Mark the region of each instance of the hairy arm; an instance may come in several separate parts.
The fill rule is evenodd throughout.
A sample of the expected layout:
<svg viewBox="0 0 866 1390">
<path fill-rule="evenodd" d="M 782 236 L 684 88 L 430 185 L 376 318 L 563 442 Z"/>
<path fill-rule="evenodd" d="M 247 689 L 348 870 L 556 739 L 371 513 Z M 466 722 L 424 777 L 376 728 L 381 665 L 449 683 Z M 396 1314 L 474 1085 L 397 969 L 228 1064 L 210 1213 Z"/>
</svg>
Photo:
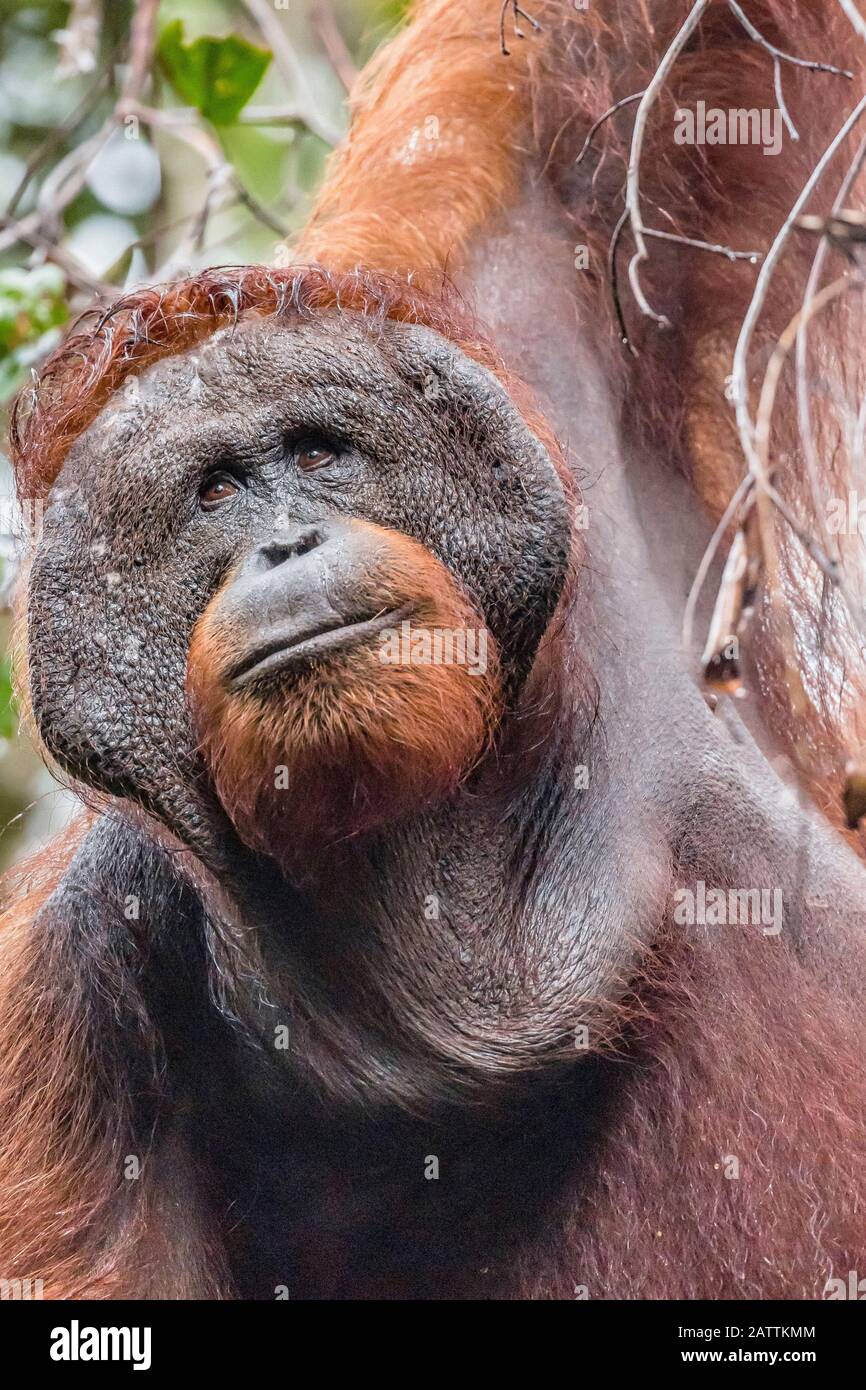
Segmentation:
<svg viewBox="0 0 866 1390">
<path fill-rule="evenodd" d="M 125 819 L 111 814 L 94 822 L 46 897 L 45 887 L 8 910 L 0 925 L 2 1031 L 0 1057 L 0 1277 L 42 1279 L 46 1297 L 74 1298 L 219 1296 L 220 1276 L 206 1240 L 183 1135 L 175 1118 L 177 1097 L 172 1065 L 182 1029 L 193 1030 L 205 987 L 193 960 L 203 915 L 195 895 L 179 875 L 171 855 Z"/>
</svg>

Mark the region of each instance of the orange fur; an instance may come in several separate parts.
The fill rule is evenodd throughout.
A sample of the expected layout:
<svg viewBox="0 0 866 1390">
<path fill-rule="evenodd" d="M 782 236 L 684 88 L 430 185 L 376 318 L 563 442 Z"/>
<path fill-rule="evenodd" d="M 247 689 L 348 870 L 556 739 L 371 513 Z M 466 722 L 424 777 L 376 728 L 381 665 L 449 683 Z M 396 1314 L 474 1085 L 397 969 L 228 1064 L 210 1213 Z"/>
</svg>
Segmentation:
<svg viewBox="0 0 866 1390">
<path fill-rule="evenodd" d="M 51 981 L 41 977 L 32 921 L 51 894 L 90 826 L 85 816 L 47 851 L 19 867 L 10 886 L 20 894 L 3 916 L 0 1012 L 5 1022 L 0 1037 L 0 1225 L 0 1264 L 6 1277 L 43 1279 L 48 1297 L 73 1297 L 82 1291 L 81 1270 L 86 1263 L 76 1247 L 78 1232 L 94 1226 L 95 1215 L 102 1210 L 108 1189 L 104 1136 L 89 1129 L 88 1074 L 75 1019 L 51 995 Z M 100 1276 L 88 1275 L 87 1291 L 96 1295 L 111 1283 L 107 1261 Z"/>
<path fill-rule="evenodd" d="M 46 849 L 20 865 L 4 882 L 8 900 L 0 933 L 0 1183 L 0 1270 L 3 1278 L 40 1281 L 45 1299 L 148 1297 L 220 1297 L 221 1277 L 218 1255 L 165 1239 L 171 1228 L 165 1208 L 173 1199 L 147 1171 L 147 1155 L 137 1155 L 145 1169 L 139 1181 L 125 1180 L 127 1096 L 118 1092 L 110 1112 L 99 1101 L 98 1049 L 76 992 L 66 993 L 58 961 L 65 944 L 34 931 L 34 923 L 94 822 L 94 816 L 86 812 Z M 185 1197 L 182 1174 L 168 1175 L 175 1200 Z"/>
<path fill-rule="evenodd" d="M 368 65 L 351 96 L 352 126 L 346 146 L 337 154 L 297 251 L 300 259 L 319 260 L 342 270 L 361 264 L 376 269 L 416 275 L 448 268 L 477 229 L 515 194 L 519 178 L 520 149 L 527 144 L 526 120 L 530 71 L 538 50 L 536 42 L 515 41 L 510 58 L 500 54 L 498 35 L 500 0 L 423 0 L 412 7 L 410 25 Z M 548 3 L 534 8 L 549 12 L 557 7 Z"/>
<path fill-rule="evenodd" d="M 475 676 L 463 665 L 394 665 L 383 663 L 378 638 L 311 666 L 287 688 L 283 680 L 276 690 L 228 692 L 220 679 L 237 658 L 231 631 L 221 622 L 219 593 L 196 626 L 190 653 L 189 690 L 204 749 L 220 799 L 247 845 L 271 854 L 296 876 L 318 863 L 333 844 L 399 819 L 443 798 L 469 773 L 489 742 L 501 704 L 494 642 L 487 633 L 487 668 Z M 375 534 L 381 546 L 375 569 L 367 577 L 369 611 L 387 612 L 411 604 L 411 631 L 483 628 L 483 621 L 456 587 L 447 570 L 424 547 L 406 537 L 366 523 L 354 523 Z"/>
</svg>

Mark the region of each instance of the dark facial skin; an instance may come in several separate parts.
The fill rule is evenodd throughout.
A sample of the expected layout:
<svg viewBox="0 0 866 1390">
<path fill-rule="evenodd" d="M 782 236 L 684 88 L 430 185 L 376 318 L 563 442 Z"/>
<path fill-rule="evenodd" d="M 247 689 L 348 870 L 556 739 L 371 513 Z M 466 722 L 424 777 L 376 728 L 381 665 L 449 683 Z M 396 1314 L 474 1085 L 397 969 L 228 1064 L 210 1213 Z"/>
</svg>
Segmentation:
<svg viewBox="0 0 866 1390">
<path fill-rule="evenodd" d="M 291 325 L 256 319 L 220 333 L 193 354 L 167 360 L 126 385 L 71 451 L 51 494 L 30 580 L 29 662 L 34 710 L 47 747 L 65 768 L 97 789 L 133 798 L 218 868 L 225 826 L 199 753 L 185 692 L 189 647 L 196 623 L 231 575 L 224 600 L 231 603 L 258 563 L 273 572 L 258 601 L 237 604 L 249 653 L 267 650 L 283 607 L 294 638 L 332 628 L 363 622 L 380 616 L 376 602 L 353 607 L 353 583 L 362 589 L 367 561 L 363 534 L 346 547 L 346 522 L 363 520 L 419 541 L 444 567 L 486 625 L 501 654 L 506 695 L 512 698 L 526 674 L 566 581 L 569 546 L 569 512 L 555 468 L 495 379 L 430 330 L 389 324 L 372 329 L 356 315 L 340 314 Z"/>
</svg>

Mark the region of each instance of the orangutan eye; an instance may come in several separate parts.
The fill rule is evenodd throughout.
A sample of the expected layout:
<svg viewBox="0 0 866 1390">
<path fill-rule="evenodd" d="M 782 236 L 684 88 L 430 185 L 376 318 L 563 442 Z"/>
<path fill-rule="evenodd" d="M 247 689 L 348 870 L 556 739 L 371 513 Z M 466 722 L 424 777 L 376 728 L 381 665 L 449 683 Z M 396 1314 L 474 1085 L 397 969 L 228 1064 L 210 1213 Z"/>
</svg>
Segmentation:
<svg viewBox="0 0 866 1390">
<path fill-rule="evenodd" d="M 199 490 L 199 500 L 202 510 L 210 511 L 230 501 L 240 490 L 239 481 L 226 472 L 220 471 L 208 475 L 203 481 Z"/>
<path fill-rule="evenodd" d="M 299 440 L 294 444 L 293 454 L 296 465 L 302 472 L 308 472 L 324 467 L 336 458 L 338 450 L 326 440 L 312 437 L 308 437 Z"/>
</svg>

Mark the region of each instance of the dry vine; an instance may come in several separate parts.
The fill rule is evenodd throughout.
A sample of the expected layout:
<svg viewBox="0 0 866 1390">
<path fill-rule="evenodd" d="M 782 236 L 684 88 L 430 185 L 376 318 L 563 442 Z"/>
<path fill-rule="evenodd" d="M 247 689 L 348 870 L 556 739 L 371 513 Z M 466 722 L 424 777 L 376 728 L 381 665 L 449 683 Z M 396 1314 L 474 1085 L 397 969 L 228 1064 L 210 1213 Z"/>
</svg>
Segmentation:
<svg viewBox="0 0 866 1390">
<path fill-rule="evenodd" d="M 759 582 L 763 582 L 777 617 L 789 699 L 796 714 L 807 700 L 797 659 L 793 619 L 783 600 L 775 530 L 778 520 L 787 528 L 826 584 L 839 592 L 860 642 L 866 647 L 866 610 L 845 575 L 842 556 L 834 549 L 822 511 L 819 463 L 812 425 L 807 364 L 809 325 L 841 297 L 863 290 L 866 278 L 854 251 L 866 241 L 866 216 L 848 208 L 847 202 L 866 160 L 866 137 L 844 176 L 828 219 L 803 217 L 812 194 L 866 110 L 866 97 L 860 98 L 816 164 L 766 252 L 735 250 L 647 226 L 642 210 L 641 169 L 648 122 L 681 54 L 693 37 L 713 0 L 695 0 L 644 91 L 625 97 L 606 110 L 591 126 L 576 162 L 584 159 L 600 126 L 625 107 L 637 103 L 628 154 L 624 209 L 614 228 L 608 254 L 608 275 L 622 343 L 634 354 L 617 282 L 617 252 L 627 230 L 635 243 L 627 274 L 637 312 L 661 328 L 670 327 L 668 319 L 651 305 L 641 283 L 641 267 L 649 260 L 649 244 L 653 238 L 736 259 L 762 261 L 752 296 L 742 322 L 733 357 L 730 391 L 746 471 L 717 525 L 696 572 L 684 613 L 683 644 L 690 652 L 697 604 L 719 551 L 733 527 L 733 538 L 723 569 L 701 662 L 708 687 L 731 692 L 740 690 L 739 660 L 728 657 L 746 633 Z M 794 233 L 812 232 L 820 237 L 800 308 L 778 340 L 767 363 L 754 418 L 750 404 L 749 377 L 753 341 L 779 262 Z M 798 424 L 816 536 L 778 489 L 771 449 L 774 406 L 782 371 L 794 352 Z M 785 64 L 851 81 L 853 73 L 836 65 L 782 51 L 762 34 L 738 0 L 725 0 L 744 33 L 772 59 L 775 100 L 790 138 L 800 139 L 784 97 L 782 73 Z M 822 289 L 821 279 L 830 245 L 848 254 L 849 271 Z M 866 398 L 858 411 L 850 446 L 853 458 L 866 439 Z M 866 21 L 851 0 L 838 0 L 858 36 L 866 40 Z M 844 794 L 851 818 L 852 777 L 864 783 L 860 814 L 866 813 L 866 762 L 851 774 Z"/>
</svg>

